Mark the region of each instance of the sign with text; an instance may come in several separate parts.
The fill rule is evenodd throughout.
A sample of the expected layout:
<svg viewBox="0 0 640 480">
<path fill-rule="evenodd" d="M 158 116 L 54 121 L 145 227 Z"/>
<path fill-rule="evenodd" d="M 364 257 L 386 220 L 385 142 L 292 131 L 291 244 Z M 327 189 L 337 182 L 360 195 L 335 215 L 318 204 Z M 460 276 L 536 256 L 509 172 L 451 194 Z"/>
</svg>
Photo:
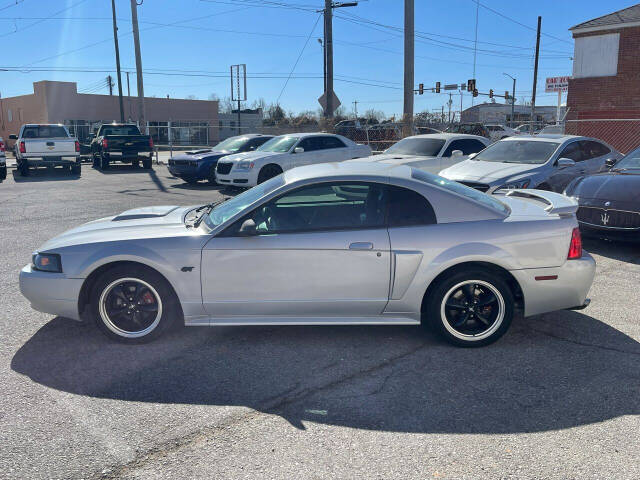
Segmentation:
<svg viewBox="0 0 640 480">
<path fill-rule="evenodd" d="M 547 77 L 546 80 L 545 92 L 567 92 L 568 88 L 569 76 L 562 76 L 560 77 Z"/>
</svg>

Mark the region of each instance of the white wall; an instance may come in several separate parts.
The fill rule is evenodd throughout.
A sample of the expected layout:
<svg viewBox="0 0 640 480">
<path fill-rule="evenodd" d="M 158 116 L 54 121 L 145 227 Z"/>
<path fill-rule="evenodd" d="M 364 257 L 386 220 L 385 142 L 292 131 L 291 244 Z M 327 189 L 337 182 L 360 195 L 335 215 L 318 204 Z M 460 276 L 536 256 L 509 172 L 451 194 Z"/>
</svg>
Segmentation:
<svg viewBox="0 0 640 480">
<path fill-rule="evenodd" d="M 573 70 L 573 78 L 599 77 L 606 76 L 615 76 L 617 72 L 620 35 L 619 33 L 608 34 L 582 37 L 575 38 Z"/>
</svg>

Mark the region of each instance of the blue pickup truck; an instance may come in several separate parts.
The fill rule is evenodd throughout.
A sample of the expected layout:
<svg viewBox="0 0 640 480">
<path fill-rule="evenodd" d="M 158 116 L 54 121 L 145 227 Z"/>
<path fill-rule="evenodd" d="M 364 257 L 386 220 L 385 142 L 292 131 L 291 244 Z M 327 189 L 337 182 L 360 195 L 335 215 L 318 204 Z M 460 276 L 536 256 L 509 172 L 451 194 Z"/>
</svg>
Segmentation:
<svg viewBox="0 0 640 480">
<path fill-rule="evenodd" d="M 201 180 L 208 180 L 211 184 L 215 184 L 215 173 L 218 160 L 224 156 L 237 153 L 253 151 L 273 137 L 273 135 L 250 134 L 227 138 L 210 149 L 199 150 L 186 152 L 172 157 L 169 161 L 168 169 L 173 176 L 178 177 L 190 184 L 194 184 Z"/>
</svg>

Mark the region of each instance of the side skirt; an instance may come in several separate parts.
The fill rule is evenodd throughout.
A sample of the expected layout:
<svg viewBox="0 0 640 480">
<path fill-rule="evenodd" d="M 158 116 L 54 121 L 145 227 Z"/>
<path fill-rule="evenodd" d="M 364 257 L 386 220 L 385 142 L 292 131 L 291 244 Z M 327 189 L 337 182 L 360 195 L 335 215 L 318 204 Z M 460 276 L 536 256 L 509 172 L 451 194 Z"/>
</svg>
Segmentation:
<svg viewBox="0 0 640 480">
<path fill-rule="evenodd" d="M 297 317 L 239 317 L 189 318 L 185 320 L 185 326 L 239 326 L 243 325 L 247 326 L 268 325 L 419 325 L 421 321 L 408 317 L 394 317 L 386 316 L 364 317 L 309 317 L 305 318 Z"/>
</svg>

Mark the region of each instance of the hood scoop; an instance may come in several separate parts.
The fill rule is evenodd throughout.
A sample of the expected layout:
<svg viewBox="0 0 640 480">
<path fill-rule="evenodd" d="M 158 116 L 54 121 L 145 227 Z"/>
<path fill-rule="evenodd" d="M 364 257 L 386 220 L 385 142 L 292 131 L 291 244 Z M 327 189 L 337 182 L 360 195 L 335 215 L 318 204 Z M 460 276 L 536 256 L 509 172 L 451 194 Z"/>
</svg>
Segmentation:
<svg viewBox="0 0 640 480">
<path fill-rule="evenodd" d="M 146 207 L 128 210 L 118 215 L 111 220 L 113 221 L 118 221 L 139 219 L 163 217 L 180 207 L 178 206 L 154 206 L 150 207 Z"/>
</svg>

